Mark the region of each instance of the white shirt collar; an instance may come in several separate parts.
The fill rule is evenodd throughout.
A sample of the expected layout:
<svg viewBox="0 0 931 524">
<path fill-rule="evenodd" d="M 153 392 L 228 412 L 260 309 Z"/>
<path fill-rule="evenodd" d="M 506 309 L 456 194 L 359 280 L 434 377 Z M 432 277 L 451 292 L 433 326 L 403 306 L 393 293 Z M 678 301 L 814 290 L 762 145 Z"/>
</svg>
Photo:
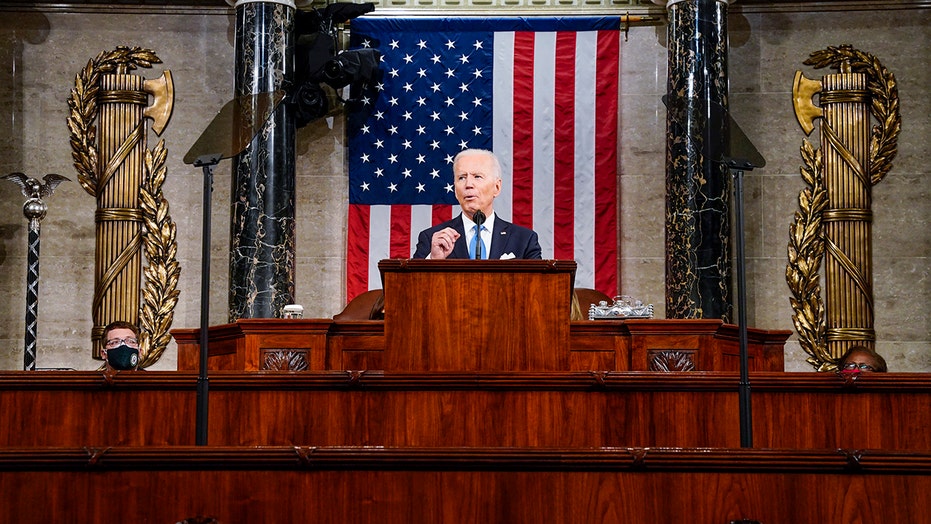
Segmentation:
<svg viewBox="0 0 931 524">
<path fill-rule="evenodd" d="M 462 217 L 464 227 L 464 231 L 468 233 L 472 232 L 475 225 L 475 222 L 472 220 L 463 212 Z M 489 231 L 493 231 L 493 227 L 496 215 L 493 210 L 492 213 L 486 217 L 483 227 Z"/>
</svg>

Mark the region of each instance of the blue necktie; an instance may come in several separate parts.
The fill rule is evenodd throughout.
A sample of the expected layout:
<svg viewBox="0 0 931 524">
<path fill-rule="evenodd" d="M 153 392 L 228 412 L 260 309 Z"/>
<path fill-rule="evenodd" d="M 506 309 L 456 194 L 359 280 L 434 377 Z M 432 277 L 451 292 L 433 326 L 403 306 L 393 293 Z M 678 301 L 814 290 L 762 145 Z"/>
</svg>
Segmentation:
<svg viewBox="0 0 931 524">
<path fill-rule="evenodd" d="M 476 252 L 478 252 L 478 259 L 487 259 L 487 252 L 484 246 L 484 242 L 482 241 L 478 224 L 472 227 L 475 231 L 470 247 L 470 259 L 476 259 Z M 483 225 L 482 230 L 486 229 Z"/>
</svg>

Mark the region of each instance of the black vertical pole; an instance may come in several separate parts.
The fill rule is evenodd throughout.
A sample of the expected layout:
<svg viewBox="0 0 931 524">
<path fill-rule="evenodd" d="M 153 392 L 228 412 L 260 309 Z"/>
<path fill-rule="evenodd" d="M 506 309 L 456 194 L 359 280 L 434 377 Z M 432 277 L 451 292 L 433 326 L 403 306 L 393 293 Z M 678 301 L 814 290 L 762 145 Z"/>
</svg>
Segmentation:
<svg viewBox="0 0 931 524">
<path fill-rule="evenodd" d="M 200 365 L 197 386 L 196 428 L 196 445 L 203 446 L 207 445 L 208 402 L 209 384 L 207 371 L 208 359 L 209 296 L 210 282 L 211 211 L 213 178 L 213 169 L 220 158 L 214 157 L 204 161 L 198 160 L 195 164 L 203 167 L 204 178 L 203 201 L 202 250 L 201 316 L 200 321 Z"/>
<path fill-rule="evenodd" d="M 40 230 L 38 220 L 29 220 L 27 267 L 27 288 L 25 322 L 24 355 L 24 371 L 34 371 L 36 367 L 37 347 L 37 319 L 39 272 Z"/>
<path fill-rule="evenodd" d="M 748 373 L 748 345 L 746 320 L 747 316 L 745 255 L 743 203 L 743 170 L 737 169 L 734 174 L 735 208 L 736 227 L 737 269 L 738 319 L 740 362 L 739 399 L 740 433 L 741 447 L 748 448 L 752 447 L 752 416 L 750 392 L 750 385 Z"/>
</svg>

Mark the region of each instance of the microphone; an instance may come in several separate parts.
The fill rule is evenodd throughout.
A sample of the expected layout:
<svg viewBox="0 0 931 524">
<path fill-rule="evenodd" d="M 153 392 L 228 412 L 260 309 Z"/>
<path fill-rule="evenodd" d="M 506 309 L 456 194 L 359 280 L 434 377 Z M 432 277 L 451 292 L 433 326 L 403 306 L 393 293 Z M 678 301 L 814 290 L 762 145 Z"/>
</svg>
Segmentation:
<svg viewBox="0 0 931 524">
<path fill-rule="evenodd" d="M 478 239 L 476 242 L 475 259 L 481 259 L 481 251 L 483 243 L 481 241 L 481 232 L 482 226 L 486 218 L 484 214 L 481 210 L 477 210 L 474 214 L 472 218 L 473 222 L 477 225 L 476 235 Z"/>
</svg>

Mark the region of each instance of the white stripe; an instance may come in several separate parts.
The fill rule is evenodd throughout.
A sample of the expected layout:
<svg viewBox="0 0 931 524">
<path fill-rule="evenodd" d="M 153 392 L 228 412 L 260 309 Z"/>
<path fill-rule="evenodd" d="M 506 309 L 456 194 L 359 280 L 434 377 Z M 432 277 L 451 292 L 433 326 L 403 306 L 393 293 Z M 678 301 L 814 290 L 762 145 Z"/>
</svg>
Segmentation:
<svg viewBox="0 0 931 524">
<path fill-rule="evenodd" d="M 377 289 L 382 287 L 381 276 L 378 267 L 378 261 L 390 257 L 390 240 L 391 206 L 385 205 L 371 205 L 370 210 L 369 240 L 368 275 L 368 289 Z"/>
<path fill-rule="evenodd" d="M 576 106 L 575 121 L 575 211 L 574 224 L 575 234 L 574 241 L 575 257 L 577 262 L 576 283 L 578 287 L 594 288 L 595 220 L 594 204 L 595 182 L 595 119 L 589 115 L 596 115 L 595 96 L 596 61 L 592 57 L 596 57 L 597 47 L 597 32 L 578 32 L 576 36 L 576 85 L 575 102 Z"/>
<path fill-rule="evenodd" d="M 413 205 L 411 208 L 411 222 L 410 245 L 410 255 L 412 256 L 416 247 L 419 233 L 424 230 L 432 226 L 432 205 Z"/>
<path fill-rule="evenodd" d="M 552 139 L 555 135 L 554 129 L 555 93 L 555 76 L 556 32 L 537 32 L 534 38 L 533 148 L 533 229 L 538 233 L 544 258 L 554 258 L 554 193 L 558 190 L 555 186 L 555 145 Z"/>
<path fill-rule="evenodd" d="M 496 32 L 494 39 L 493 64 L 493 97 L 492 148 L 498 157 L 502 168 L 503 183 L 501 192 L 494 202 L 494 210 L 496 215 L 508 221 L 512 221 L 513 213 L 512 201 L 513 197 L 513 114 L 514 32 Z"/>
</svg>

